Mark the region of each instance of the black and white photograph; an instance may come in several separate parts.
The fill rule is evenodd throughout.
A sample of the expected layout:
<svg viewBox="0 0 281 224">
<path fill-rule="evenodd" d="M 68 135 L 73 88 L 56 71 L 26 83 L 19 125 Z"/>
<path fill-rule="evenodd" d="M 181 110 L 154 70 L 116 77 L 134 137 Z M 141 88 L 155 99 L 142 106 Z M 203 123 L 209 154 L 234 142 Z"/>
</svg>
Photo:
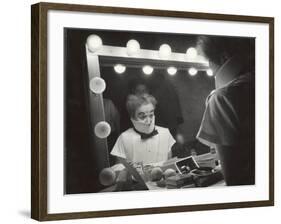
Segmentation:
<svg viewBox="0 0 281 224">
<path fill-rule="evenodd" d="M 117 30 L 87 29 L 64 27 L 64 34 L 64 194 L 71 194 L 140 191 L 164 191 L 203 188 L 223 188 L 231 186 L 255 185 L 255 67 L 255 38 L 223 35 L 212 35 L 180 33 L 140 32 Z"/>
<path fill-rule="evenodd" d="M 274 124 L 273 116 L 274 76 L 274 18 L 266 17 L 157 10 L 48 3 L 39 3 L 32 6 L 32 106 L 31 197 L 32 217 L 37 220 L 50 220 L 152 214 L 269 206 L 274 204 Z"/>
</svg>

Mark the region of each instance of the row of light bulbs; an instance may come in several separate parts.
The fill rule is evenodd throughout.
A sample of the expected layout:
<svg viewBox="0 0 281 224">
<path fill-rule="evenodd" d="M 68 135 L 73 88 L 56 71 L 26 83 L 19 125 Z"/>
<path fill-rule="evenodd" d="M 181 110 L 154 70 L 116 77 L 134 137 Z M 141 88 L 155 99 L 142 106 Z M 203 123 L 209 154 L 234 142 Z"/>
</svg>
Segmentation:
<svg viewBox="0 0 281 224">
<path fill-rule="evenodd" d="M 93 34 L 87 38 L 87 46 L 89 51 L 93 53 L 94 53 L 101 49 L 103 44 L 103 43 L 102 39 L 97 35 Z M 127 42 L 126 47 L 128 57 L 129 56 L 135 56 L 139 53 L 140 49 L 140 45 L 138 41 L 134 39 L 132 39 Z M 169 59 L 172 53 L 172 49 L 167 43 L 163 44 L 159 47 L 159 58 L 162 59 Z M 192 47 L 191 47 L 186 50 L 186 59 L 189 60 L 195 59 L 197 56 L 197 52 L 196 48 Z"/>
<path fill-rule="evenodd" d="M 126 70 L 126 66 L 122 64 L 116 64 L 114 67 L 115 72 L 119 74 L 121 74 L 125 72 Z M 149 65 L 146 65 L 142 67 L 142 70 L 145 75 L 151 75 L 153 73 L 154 69 L 153 67 Z M 177 72 L 177 68 L 173 66 L 171 66 L 167 68 L 167 73 L 172 76 L 174 76 Z M 188 69 L 188 73 L 192 76 L 195 76 L 198 72 L 198 70 L 196 68 L 192 67 Z M 207 75 L 209 76 L 213 76 L 213 71 L 211 69 L 207 69 L 206 72 Z"/>
<path fill-rule="evenodd" d="M 106 83 L 105 80 L 100 77 L 95 77 L 91 79 L 89 85 L 91 91 L 96 94 L 100 94 L 104 91 L 106 87 Z M 146 74 L 152 74 L 153 70 L 154 69 L 150 66 L 144 66 L 143 68 L 143 72 Z M 193 68 L 191 68 L 188 70 L 189 74 L 193 76 L 197 74 L 197 69 Z M 169 67 L 167 70 L 169 74 L 169 71 L 172 75 L 176 74 L 176 68 L 174 67 Z M 211 76 L 213 72 L 211 70 L 207 70 L 206 73 L 210 76 Z"/>
<path fill-rule="evenodd" d="M 87 47 L 90 52 L 94 53 L 101 49 L 103 45 L 102 39 L 98 35 L 92 34 L 87 39 L 86 43 Z M 105 80 L 100 77 L 95 77 L 90 80 L 89 86 L 90 84 L 90 90 L 95 94 L 102 94 L 106 88 L 106 84 Z M 101 121 L 96 124 L 94 129 L 95 135 L 99 138 L 104 138 L 108 137 L 111 132 L 111 128 L 109 124 L 105 121 Z M 136 39 L 132 39 L 127 42 L 126 47 L 126 51 L 128 56 L 137 56 L 141 48 L 139 43 Z M 160 59 L 169 59 L 172 53 L 171 47 L 167 44 L 162 44 L 159 48 L 159 52 L 158 54 Z M 193 47 L 191 47 L 186 50 L 185 56 L 187 60 L 191 60 L 196 59 L 197 55 L 197 50 Z M 121 64 L 117 64 L 113 67 L 116 73 L 121 74 L 126 71 L 126 67 Z M 151 75 L 154 69 L 151 65 L 146 65 L 142 67 L 143 73 L 147 75 Z M 168 75 L 174 76 L 177 72 L 177 68 L 172 66 L 167 68 Z M 198 71 L 197 69 L 192 67 L 188 69 L 188 73 L 192 76 L 196 75 Z M 208 76 L 213 76 L 213 71 L 209 68 L 206 72 Z"/>
<path fill-rule="evenodd" d="M 101 49 L 103 44 L 102 39 L 97 35 L 93 34 L 87 37 L 87 46 L 89 51 L 93 53 L 94 53 Z M 138 54 L 140 50 L 140 45 L 138 41 L 134 39 L 132 39 L 127 42 L 126 47 L 126 51 L 128 56 L 134 56 Z M 159 49 L 159 58 L 164 59 L 169 59 L 172 53 L 171 47 L 167 44 L 162 44 Z M 197 56 L 197 50 L 193 47 L 191 47 L 187 49 L 186 54 L 186 59 L 195 59 Z M 123 64 L 118 64 L 114 66 L 114 69 L 116 73 L 121 74 L 125 72 L 126 68 Z M 144 74 L 149 75 L 153 74 L 153 67 L 149 65 L 145 65 L 142 69 Z M 172 76 L 176 74 L 177 72 L 177 68 L 172 66 L 168 68 L 167 69 L 168 74 Z M 197 69 L 192 67 L 188 71 L 188 73 L 192 76 L 196 75 L 198 71 L 197 70 Z M 206 72 L 208 76 L 213 76 L 213 72 L 210 68 Z"/>
<path fill-rule="evenodd" d="M 91 92 L 97 95 L 97 94 L 101 94 L 105 91 L 106 87 L 106 83 L 104 79 L 100 77 L 95 77 L 90 80 L 90 88 Z M 107 137 L 110 135 L 111 129 L 110 125 L 105 121 L 99 121 L 95 126 L 94 132 L 97 137 L 102 139 Z M 142 68 L 144 74 L 148 75 L 152 74 L 153 70 L 153 67 L 147 65 Z M 117 73 L 121 73 L 125 72 L 126 67 L 120 64 L 117 65 L 113 67 Z M 169 67 L 167 70 L 170 75 L 175 75 L 177 71 L 178 70 L 174 67 Z M 191 76 L 192 76 L 196 75 L 198 71 L 194 68 L 190 68 L 188 71 Z M 213 74 L 212 70 L 207 69 L 209 70 L 206 71 L 207 75 L 212 76 Z"/>
</svg>

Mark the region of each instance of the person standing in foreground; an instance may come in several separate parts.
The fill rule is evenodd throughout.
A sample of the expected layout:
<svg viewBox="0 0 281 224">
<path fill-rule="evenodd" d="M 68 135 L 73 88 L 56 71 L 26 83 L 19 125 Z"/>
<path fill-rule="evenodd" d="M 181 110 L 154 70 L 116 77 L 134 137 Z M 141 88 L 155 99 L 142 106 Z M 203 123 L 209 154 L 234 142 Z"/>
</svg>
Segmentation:
<svg viewBox="0 0 281 224">
<path fill-rule="evenodd" d="M 206 107 L 197 137 L 201 142 L 215 148 L 219 156 L 224 177 L 227 185 L 250 185 L 255 184 L 255 84 L 254 39 L 248 38 L 236 38 L 208 36 L 199 36 L 197 43 L 198 52 L 208 59 L 210 67 L 214 73 L 215 77 L 216 90 L 213 90 L 206 100 Z"/>
<path fill-rule="evenodd" d="M 155 117 L 154 112 L 156 105 L 156 99 L 152 95 L 146 94 L 141 95 L 130 95 L 128 96 L 126 105 L 133 127 L 128 129 L 121 134 L 118 138 L 110 154 L 118 158 L 125 159 L 131 163 L 141 163 L 146 164 L 157 163 L 168 160 L 171 156 L 171 147 L 174 145 L 175 141 L 171 134 L 170 135 L 169 129 L 158 126 L 155 126 Z"/>
</svg>

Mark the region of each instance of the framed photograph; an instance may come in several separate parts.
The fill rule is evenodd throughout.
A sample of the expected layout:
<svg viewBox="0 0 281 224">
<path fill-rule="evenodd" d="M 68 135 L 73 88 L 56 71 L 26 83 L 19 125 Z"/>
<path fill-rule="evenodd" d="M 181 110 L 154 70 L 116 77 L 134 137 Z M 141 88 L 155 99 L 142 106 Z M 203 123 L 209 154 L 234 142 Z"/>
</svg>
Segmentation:
<svg viewBox="0 0 281 224">
<path fill-rule="evenodd" d="M 52 220 L 148 214 L 265 206 L 274 206 L 274 18 L 266 17 L 187 12 L 48 3 L 32 4 L 32 50 L 32 75 L 32 200 L 31 217 L 39 221 Z"/>
</svg>

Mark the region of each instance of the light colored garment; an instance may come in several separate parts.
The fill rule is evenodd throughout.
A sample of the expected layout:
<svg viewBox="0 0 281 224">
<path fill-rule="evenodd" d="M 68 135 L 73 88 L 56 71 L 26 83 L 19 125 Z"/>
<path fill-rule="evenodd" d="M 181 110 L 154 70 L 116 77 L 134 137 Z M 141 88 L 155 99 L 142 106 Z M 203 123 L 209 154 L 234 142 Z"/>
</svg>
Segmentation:
<svg viewBox="0 0 281 224">
<path fill-rule="evenodd" d="M 139 134 L 135 132 L 133 128 L 128 129 L 119 136 L 111 152 L 111 156 L 112 155 L 126 159 L 129 162 L 138 163 L 136 162 L 141 162 L 144 164 L 156 163 L 168 160 L 168 155 L 175 141 L 171 134 L 170 135 L 169 129 L 157 126 L 154 127 L 158 132 L 158 134 L 148 139 L 143 140 Z"/>
</svg>

